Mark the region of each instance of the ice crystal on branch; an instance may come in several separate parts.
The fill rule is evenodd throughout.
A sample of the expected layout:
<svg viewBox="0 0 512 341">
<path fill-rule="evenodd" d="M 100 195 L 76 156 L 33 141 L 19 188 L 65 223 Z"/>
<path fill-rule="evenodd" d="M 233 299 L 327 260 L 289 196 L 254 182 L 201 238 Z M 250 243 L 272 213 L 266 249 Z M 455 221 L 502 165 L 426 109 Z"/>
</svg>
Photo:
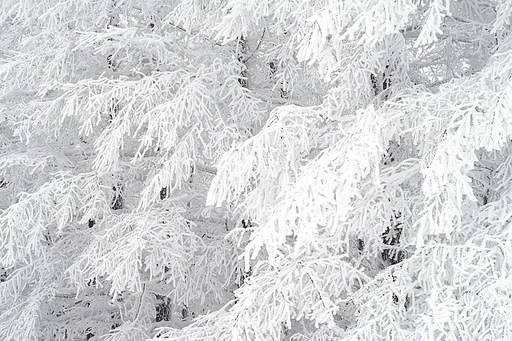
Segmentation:
<svg viewBox="0 0 512 341">
<path fill-rule="evenodd" d="M 510 1 L 460 0 L 229 1 L 179 0 L 173 1 L 109 0 L 103 1 L 3 0 L 0 9 L 0 340 L 343 340 L 457 340 L 461 339 L 506 340 L 511 336 L 511 185 L 512 29 Z"/>
</svg>

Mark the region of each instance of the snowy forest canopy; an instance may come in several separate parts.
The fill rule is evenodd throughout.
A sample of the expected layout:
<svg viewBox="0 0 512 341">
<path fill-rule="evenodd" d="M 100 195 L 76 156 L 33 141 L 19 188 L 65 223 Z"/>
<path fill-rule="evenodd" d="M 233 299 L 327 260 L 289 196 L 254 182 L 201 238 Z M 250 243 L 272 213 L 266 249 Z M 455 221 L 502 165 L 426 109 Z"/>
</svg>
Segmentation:
<svg viewBox="0 0 512 341">
<path fill-rule="evenodd" d="M 512 340 L 512 2 L 507 0 L 341 0 L 335 1 L 239 0 L 2 0 L 0 10 L 0 340 L 345 340 Z"/>
</svg>

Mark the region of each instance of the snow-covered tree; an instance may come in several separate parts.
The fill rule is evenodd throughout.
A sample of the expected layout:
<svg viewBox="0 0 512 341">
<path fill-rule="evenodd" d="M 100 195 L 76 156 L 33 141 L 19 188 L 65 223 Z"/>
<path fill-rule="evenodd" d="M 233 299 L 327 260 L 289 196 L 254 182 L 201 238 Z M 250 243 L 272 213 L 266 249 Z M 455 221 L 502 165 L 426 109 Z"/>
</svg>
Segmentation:
<svg viewBox="0 0 512 341">
<path fill-rule="evenodd" d="M 240 0 L 2 0 L 0 7 L 0 340 L 427 340 L 510 340 L 512 336 L 512 2 L 508 0 L 342 0 L 334 1 Z"/>
</svg>

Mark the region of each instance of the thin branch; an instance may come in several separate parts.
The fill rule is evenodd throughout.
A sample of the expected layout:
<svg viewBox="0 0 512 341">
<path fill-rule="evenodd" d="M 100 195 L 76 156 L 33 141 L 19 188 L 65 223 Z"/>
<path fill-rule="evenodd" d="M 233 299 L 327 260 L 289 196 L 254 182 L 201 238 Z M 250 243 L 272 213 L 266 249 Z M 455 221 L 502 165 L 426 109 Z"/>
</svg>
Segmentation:
<svg viewBox="0 0 512 341">
<path fill-rule="evenodd" d="M 142 307 L 144 297 L 146 290 L 146 283 L 143 283 L 143 289 L 139 299 L 137 310 L 137 312 L 133 321 L 136 322 L 139 318 L 141 310 L 141 305 Z"/>
<path fill-rule="evenodd" d="M 219 43 L 214 41 L 207 37 L 203 35 L 202 34 L 189 32 L 185 29 L 178 25 L 174 24 L 171 22 L 167 22 L 167 24 L 179 30 L 192 36 L 198 36 L 205 40 L 210 42 L 217 46 L 223 46 L 223 45 Z"/>
<path fill-rule="evenodd" d="M 196 162 L 195 165 L 195 167 L 199 170 L 216 175 L 217 173 L 217 169 L 214 167 L 207 166 Z"/>
<path fill-rule="evenodd" d="M 247 58 L 243 61 L 245 62 L 249 61 L 254 55 L 257 52 L 261 45 L 266 29 L 267 28 L 264 28 L 261 36 L 259 40 L 258 44 L 252 54 Z"/>
<path fill-rule="evenodd" d="M 293 104 L 299 106 L 305 106 L 304 103 L 302 103 L 298 101 L 281 98 L 268 97 L 252 93 L 251 92 L 251 96 L 255 98 L 257 98 L 266 102 L 270 102 L 280 104 Z"/>
</svg>

